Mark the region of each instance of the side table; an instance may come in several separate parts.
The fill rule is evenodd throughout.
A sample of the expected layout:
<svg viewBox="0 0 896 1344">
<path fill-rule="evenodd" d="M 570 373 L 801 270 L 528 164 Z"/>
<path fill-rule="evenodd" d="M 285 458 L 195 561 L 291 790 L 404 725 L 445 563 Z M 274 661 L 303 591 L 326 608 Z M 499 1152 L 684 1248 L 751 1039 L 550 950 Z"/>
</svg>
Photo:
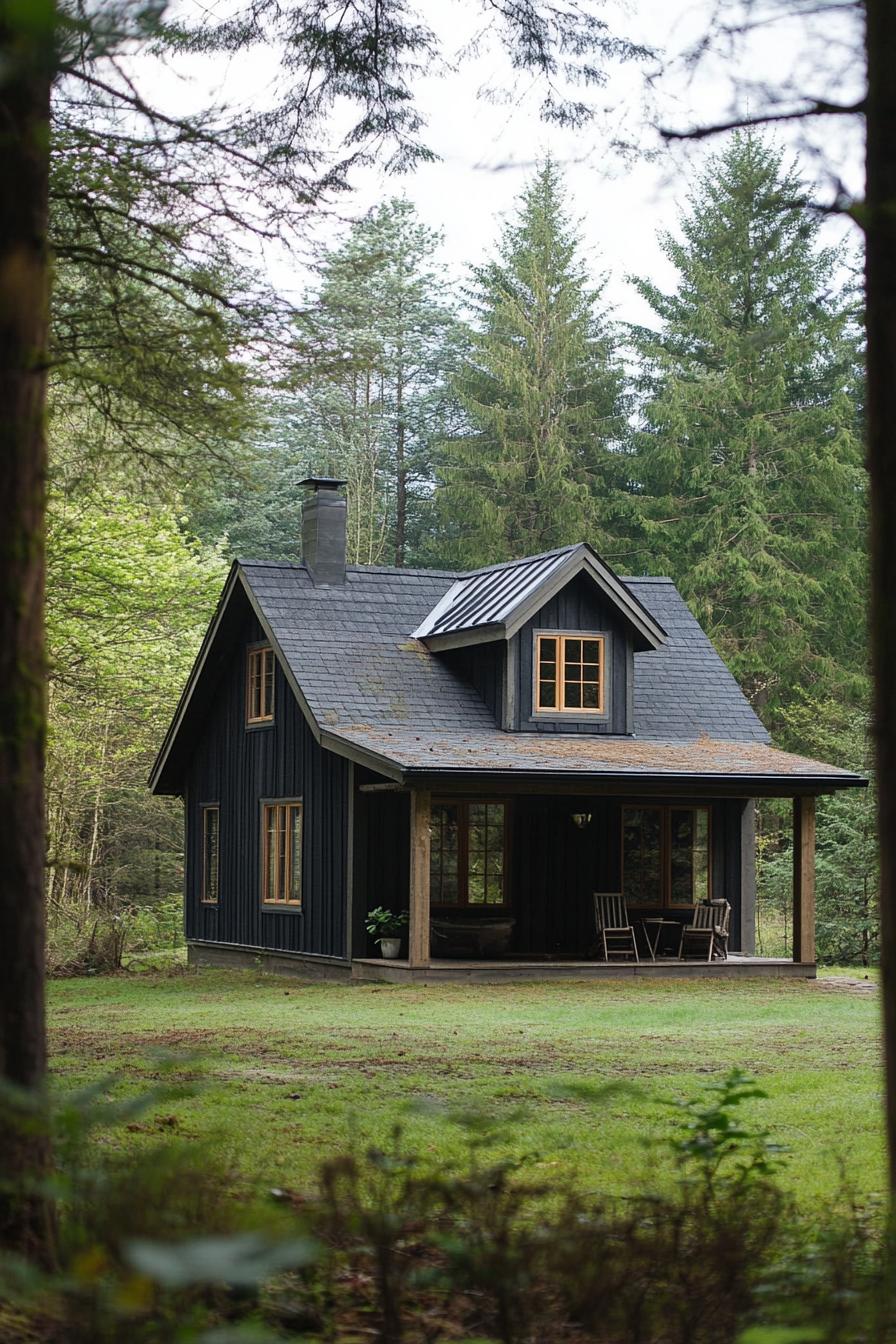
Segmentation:
<svg viewBox="0 0 896 1344">
<path fill-rule="evenodd" d="M 673 928 L 678 930 L 678 946 L 674 955 L 680 954 L 682 923 L 677 920 L 671 920 L 659 917 L 646 918 L 641 921 L 645 939 L 651 960 L 656 961 L 660 942 L 665 928 Z"/>
</svg>

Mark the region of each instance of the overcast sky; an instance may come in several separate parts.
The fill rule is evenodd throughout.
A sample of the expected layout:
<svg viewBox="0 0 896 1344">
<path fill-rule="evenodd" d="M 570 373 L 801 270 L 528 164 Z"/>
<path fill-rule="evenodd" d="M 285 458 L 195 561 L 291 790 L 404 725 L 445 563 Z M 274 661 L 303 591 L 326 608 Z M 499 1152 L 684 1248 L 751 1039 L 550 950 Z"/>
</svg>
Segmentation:
<svg viewBox="0 0 896 1344">
<path fill-rule="evenodd" d="M 407 194 L 426 223 L 444 233 L 443 257 L 456 279 L 494 247 L 501 225 L 538 157 L 549 151 L 565 168 L 572 210 L 579 218 L 593 270 L 609 274 L 607 297 L 621 319 L 638 321 L 646 316 L 645 306 L 625 280 L 633 272 L 668 286 L 673 276 L 656 240 L 660 229 L 674 229 L 690 179 L 721 140 L 664 149 L 649 120 L 683 128 L 726 119 L 737 96 L 741 111 L 761 111 L 766 97 L 749 85 L 793 86 L 817 96 L 850 100 L 858 95 L 859 63 L 849 60 L 850 22 L 829 11 L 816 19 L 763 24 L 734 61 L 704 59 L 694 72 L 677 59 L 706 31 L 717 0 L 607 0 L 604 10 L 611 30 L 664 51 L 664 68 L 645 107 L 645 70 L 632 65 L 614 69 L 606 89 L 597 95 L 601 113 L 591 127 L 574 132 L 546 125 L 538 117 L 538 91 L 528 78 L 505 103 L 479 97 L 483 85 L 508 89 L 514 81 L 504 51 L 495 42 L 471 58 L 464 50 L 483 22 L 475 2 L 462 5 L 455 0 L 422 0 L 416 7 L 437 33 L 454 70 L 418 80 L 414 91 L 427 123 L 423 138 L 439 159 L 399 178 L 369 169 L 358 175 L 356 191 L 340 202 L 340 212 L 361 214 L 385 194 Z M 832 174 L 852 192 L 862 191 L 861 141 L 858 128 L 828 122 L 814 133 L 799 125 L 771 132 L 798 160 L 822 202 L 832 198 Z M 251 101 L 264 96 L 265 56 L 216 69 L 214 81 L 228 98 Z M 295 293 L 308 277 L 299 261 L 272 254 L 268 265 L 281 290 Z M 611 149 L 616 137 L 636 141 L 645 156 L 622 157 Z M 825 225 L 829 240 L 850 235 L 850 227 L 837 219 Z M 756 8 L 786 6 L 792 0 L 742 0 Z M 339 226 L 334 220 L 324 226 L 324 237 L 338 237 Z M 219 9 L 227 0 L 201 0 L 203 9 Z M 733 0 L 723 0 L 727 16 L 733 12 Z M 822 12 L 832 0 L 817 0 Z"/>
</svg>

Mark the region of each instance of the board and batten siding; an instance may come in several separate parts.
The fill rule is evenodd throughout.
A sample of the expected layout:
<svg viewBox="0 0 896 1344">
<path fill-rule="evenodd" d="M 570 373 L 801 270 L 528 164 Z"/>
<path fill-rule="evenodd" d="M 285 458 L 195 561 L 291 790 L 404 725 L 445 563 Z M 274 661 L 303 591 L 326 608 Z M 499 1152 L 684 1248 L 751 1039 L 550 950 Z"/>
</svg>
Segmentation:
<svg viewBox="0 0 896 1344">
<path fill-rule="evenodd" d="M 349 767 L 346 761 L 319 747 L 275 658 L 274 722 L 246 727 L 246 649 L 265 637 L 254 616 L 247 616 L 230 664 L 222 676 L 195 747 L 186 782 L 185 925 L 187 939 L 342 958 L 346 955 L 347 834 Z M 262 803 L 280 799 L 301 799 L 303 806 L 302 908 L 270 911 L 261 907 Z M 202 872 L 202 808 L 216 804 L 220 810 L 219 863 L 219 894 L 217 906 L 200 903 Z"/>
<path fill-rule="evenodd" d="M 501 725 L 504 709 L 506 647 L 503 640 L 441 652 L 438 657 L 471 685 L 493 714 L 496 724 Z"/>
<path fill-rule="evenodd" d="M 609 734 L 632 733 L 633 655 L 631 635 L 612 603 L 601 599 L 590 582 L 579 575 L 540 610 L 510 641 L 509 655 L 515 667 L 515 703 L 512 718 L 512 728 L 528 732 Z M 605 691 L 607 702 L 607 716 L 588 715 L 578 719 L 570 713 L 549 717 L 534 714 L 534 636 L 536 631 L 603 634 L 605 638 Z"/>
<path fill-rule="evenodd" d="M 516 919 L 511 950 L 517 953 L 587 956 L 595 950 L 594 891 L 619 892 L 622 884 L 621 861 L 622 806 L 654 805 L 709 806 L 711 813 L 712 893 L 731 902 L 731 951 L 753 950 L 745 947 L 744 924 L 752 929 L 752 891 L 745 892 L 742 876 L 742 815 L 753 806 L 741 799 L 604 797 L 589 795 L 560 797 L 521 795 L 510 798 L 511 820 L 508 872 L 510 899 L 508 913 Z M 591 822 L 581 830 L 570 819 L 576 812 L 591 814 Z M 631 911 L 633 919 L 641 918 L 638 911 Z M 685 921 L 683 909 L 676 916 Z"/>
<path fill-rule="evenodd" d="M 623 806 L 708 806 L 711 812 L 712 896 L 727 899 L 732 905 L 730 950 L 753 952 L 754 887 L 752 868 L 753 802 L 742 799 L 576 795 L 555 796 L 520 793 L 503 797 L 509 809 L 508 848 L 506 859 L 508 906 L 499 910 L 515 920 L 509 952 L 519 957 L 549 955 L 587 958 L 596 955 L 593 892 L 619 892 L 622 880 L 621 861 L 622 811 Z M 396 909 L 408 907 L 408 796 L 399 792 L 359 796 L 359 825 L 356 855 L 354 956 L 377 954 L 364 932 L 363 913 L 379 903 Z M 436 917 L 471 919 L 498 913 L 493 907 L 435 908 Z M 471 788 L 455 797 L 501 797 L 489 781 L 480 792 Z M 592 820 L 582 830 L 571 821 L 574 813 L 588 813 Z M 666 916 L 687 920 L 687 907 L 666 911 Z M 435 792 L 436 801 L 451 801 L 451 791 Z M 632 917 L 639 920 L 644 912 L 632 910 Z"/>
</svg>

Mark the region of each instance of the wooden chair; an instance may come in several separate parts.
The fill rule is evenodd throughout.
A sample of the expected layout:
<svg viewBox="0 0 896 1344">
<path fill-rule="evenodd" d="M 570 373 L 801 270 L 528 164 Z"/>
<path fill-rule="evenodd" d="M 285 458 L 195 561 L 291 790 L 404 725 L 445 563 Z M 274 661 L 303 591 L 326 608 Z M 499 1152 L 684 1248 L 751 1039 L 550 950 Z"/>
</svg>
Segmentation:
<svg viewBox="0 0 896 1344">
<path fill-rule="evenodd" d="M 636 964 L 639 960 L 634 927 L 630 921 L 624 896 L 620 893 L 600 893 L 594 892 L 594 907 L 596 928 L 603 950 L 603 958 L 607 963 L 613 958 L 633 958 Z"/>
<path fill-rule="evenodd" d="M 720 959 L 727 959 L 730 928 L 731 906 L 727 900 L 721 899 L 715 899 L 708 903 L 717 910 L 717 918 L 715 930 L 715 955 Z"/>
<path fill-rule="evenodd" d="M 692 950 L 702 954 L 705 949 L 707 962 L 717 959 L 727 959 L 731 904 L 722 899 L 697 905 L 694 909 L 692 922 L 683 927 L 679 957 L 680 961 L 686 959 L 686 953 Z"/>
</svg>

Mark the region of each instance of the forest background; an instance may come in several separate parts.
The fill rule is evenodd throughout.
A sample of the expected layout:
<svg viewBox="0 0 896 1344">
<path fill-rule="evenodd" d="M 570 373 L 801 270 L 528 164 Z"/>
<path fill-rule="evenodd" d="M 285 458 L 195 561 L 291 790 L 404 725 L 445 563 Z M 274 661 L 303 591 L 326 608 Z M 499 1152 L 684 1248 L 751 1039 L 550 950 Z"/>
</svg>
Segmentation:
<svg viewBox="0 0 896 1344">
<path fill-rule="evenodd" d="M 145 234 L 146 267 L 123 274 L 85 257 L 65 211 L 90 169 L 88 156 L 58 156 L 54 197 L 57 265 L 53 338 L 60 357 L 51 390 L 52 487 L 49 532 L 50 735 L 48 773 L 50 968 L 58 973 L 115 966 L 123 953 L 180 941 L 182 833 L 179 807 L 148 795 L 145 780 L 233 557 L 300 560 L 300 479 L 312 472 L 348 480 L 350 557 L 355 563 L 469 568 L 586 539 L 621 573 L 671 574 L 781 746 L 867 771 L 866 488 L 862 458 L 863 358 L 857 260 L 847 248 L 826 246 L 798 166 L 772 139 L 747 131 L 731 134 L 684 191 L 678 227 L 661 241 L 676 281 L 663 289 L 637 275 L 629 277 L 651 317 L 639 328 L 616 320 L 586 241 L 599 240 L 599 223 L 579 219 L 559 164 L 547 158 L 534 170 L 494 248 L 455 285 L 441 260 L 440 239 L 401 194 L 383 199 L 326 251 L 298 308 L 261 291 L 226 253 L 184 260 L 175 217 Z M 822 800 L 818 861 L 818 954 L 826 960 L 874 962 L 878 941 L 873 789 Z M 771 802 L 760 809 L 760 939 L 767 954 L 785 950 L 790 859 L 788 822 Z M 158 276 L 187 266 L 205 301 L 175 303 Z M 126 228 L 133 201 L 102 219 L 105 231 Z"/>
</svg>

